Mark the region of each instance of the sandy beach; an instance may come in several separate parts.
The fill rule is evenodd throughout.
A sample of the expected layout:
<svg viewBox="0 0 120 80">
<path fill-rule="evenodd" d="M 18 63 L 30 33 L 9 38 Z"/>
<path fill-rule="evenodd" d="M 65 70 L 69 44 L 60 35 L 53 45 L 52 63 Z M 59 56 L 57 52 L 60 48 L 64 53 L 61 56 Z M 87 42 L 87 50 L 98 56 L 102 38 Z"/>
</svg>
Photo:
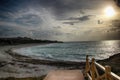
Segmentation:
<svg viewBox="0 0 120 80">
<path fill-rule="evenodd" d="M 0 78 L 13 77 L 21 78 L 22 77 L 39 77 L 45 75 L 50 71 L 52 70 L 63 69 L 78 69 L 83 70 L 85 66 L 85 63 L 83 62 L 80 63 L 76 62 L 54 62 L 45 60 L 41 60 L 33 59 L 30 57 L 20 55 L 12 52 L 11 49 L 13 49 L 27 47 L 41 45 L 46 45 L 44 44 L 21 44 L 21 45 L 5 46 L 0 46 Z M 111 70 L 114 71 L 119 75 L 120 73 L 120 64 L 118 63 L 120 60 L 119 58 L 120 54 L 116 54 L 116 55 L 113 56 L 115 57 L 111 57 L 107 59 L 99 61 L 98 62 L 104 65 L 111 65 L 113 69 Z M 117 64 L 116 62 L 117 60 Z"/>
<path fill-rule="evenodd" d="M 39 60 L 30 58 L 31 57 L 24 56 L 11 52 L 11 49 L 15 49 L 20 48 L 34 46 L 41 45 L 45 45 L 44 43 L 42 44 L 23 44 L 19 45 L 7 46 L 0 46 L 0 78 L 5 77 L 19 77 L 17 78 L 22 77 L 36 77 L 44 75 L 46 75 L 49 71 L 59 69 L 73 69 L 77 68 L 81 69 L 79 68 L 83 69 L 84 65 L 83 67 L 84 63 L 80 63 L 68 62 L 55 62 L 43 60 Z M 75 66 L 73 65 L 76 64 Z M 83 66 L 80 66 L 81 65 Z"/>
<path fill-rule="evenodd" d="M 45 75 L 49 70 L 53 69 L 57 69 L 56 67 L 47 65 L 35 64 L 28 63 L 17 61 L 15 56 L 10 55 L 5 51 L 7 51 L 14 48 L 19 48 L 38 45 L 44 45 L 42 44 L 24 44 L 26 45 L 22 45 L 8 46 L 0 46 L 0 77 L 30 77 L 35 76 L 33 77 L 38 76 Z"/>
</svg>

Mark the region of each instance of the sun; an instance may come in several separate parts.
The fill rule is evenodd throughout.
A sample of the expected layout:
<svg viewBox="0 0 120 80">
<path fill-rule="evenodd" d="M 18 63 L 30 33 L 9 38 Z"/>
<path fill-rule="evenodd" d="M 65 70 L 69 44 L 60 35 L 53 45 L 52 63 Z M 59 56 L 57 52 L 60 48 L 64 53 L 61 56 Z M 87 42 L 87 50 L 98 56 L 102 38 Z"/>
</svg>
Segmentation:
<svg viewBox="0 0 120 80">
<path fill-rule="evenodd" d="M 105 8 L 105 11 L 104 11 L 107 17 L 111 17 L 115 15 L 115 11 L 113 7 L 111 6 L 109 6 Z"/>
</svg>

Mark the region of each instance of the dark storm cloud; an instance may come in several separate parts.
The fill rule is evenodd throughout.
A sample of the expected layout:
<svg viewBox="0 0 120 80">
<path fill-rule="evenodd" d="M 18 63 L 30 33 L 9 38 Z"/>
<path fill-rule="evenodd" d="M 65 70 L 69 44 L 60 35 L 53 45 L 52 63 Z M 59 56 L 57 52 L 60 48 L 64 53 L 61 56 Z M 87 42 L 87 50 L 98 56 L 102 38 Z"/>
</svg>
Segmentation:
<svg viewBox="0 0 120 80">
<path fill-rule="evenodd" d="M 116 2 L 117 6 L 119 6 L 120 8 L 120 0 L 113 0 Z"/>
<path fill-rule="evenodd" d="M 92 13 L 89 13 L 90 10 L 94 11 L 98 9 L 96 8 L 100 8 L 111 0 L 0 0 L 0 36 L 27 36 L 35 38 L 50 39 L 55 39 L 56 35 L 57 37 L 62 36 L 63 38 L 63 34 L 66 37 L 64 33 L 64 30 L 62 30 L 63 26 L 60 20 L 64 20 L 66 21 L 62 23 L 66 24 L 70 24 L 71 26 L 79 22 L 86 22 L 91 19 L 92 20 L 93 18 L 91 17 Z M 70 32 L 68 28 L 68 33 L 66 30 L 66 35 L 73 35 L 74 37 L 74 33 Z M 119 27 L 111 27 L 111 30 L 109 31 L 113 31 L 113 30 L 117 32 L 117 29 Z M 78 16 L 80 15 L 84 15 L 80 17 L 71 17 L 73 16 Z M 90 33 L 93 31 L 88 31 L 84 33 Z M 78 28 L 78 29 L 82 31 L 82 29 Z M 69 13 L 73 13 L 74 14 L 69 14 Z M 69 19 L 67 20 L 64 19 Z M 60 31 L 61 28 L 61 33 Z M 115 25 L 114 23 L 113 25 Z M 115 28 L 116 30 L 114 30 Z M 69 40 L 68 38 L 67 40 Z M 77 15 L 76 14 L 77 12 Z M 72 31 L 72 28 L 71 29 Z"/>
<path fill-rule="evenodd" d="M 52 9 L 56 15 L 60 16 L 67 12 L 68 13 L 69 11 L 80 10 L 81 15 L 82 14 L 86 13 L 83 11 L 86 9 L 92 9 L 100 7 L 103 2 L 104 1 L 105 4 L 105 1 L 104 0 L 90 0 L 92 1 L 86 0 L 51 0 L 53 1 L 49 0 L 1 0 L 0 7 L 0 11 L 5 11 L 12 12 L 17 11 L 22 8 L 24 8 L 33 7 L 37 9 L 38 8 L 42 6 L 43 7 L 48 8 L 52 8 Z M 95 4 L 97 5 L 94 5 Z"/>
<path fill-rule="evenodd" d="M 55 17 L 56 15 L 58 19 L 62 19 L 63 17 L 63 20 L 66 16 L 66 13 L 71 13 L 69 12 L 77 11 L 81 14 L 85 14 L 87 12 L 84 10 L 96 9 L 102 7 L 102 5 L 106 4 L 106 3 L 110 3 L 108 2 L 112 0 L 107 1 L 109 0 L 90 0 L 92 1 L 88 0 L 51 0 L 53 1 L 47 0 L 34 0 L 34 4 L 36 4 L 36 6 L 42 6 L 43 7 L 52 9 L 55 15 Z M 104 4 L 103 3 L 104 1 Z"/>
<path fill-rule="evenodd" d="M 80 10 L 81 15 L 82 14 L 84 14 L 86 13 L 82 10 Z"/>
<path fill-rule="evenodd" d="M 28 26 L 36 26 L 40 24 L 42 24 L 42 20 L 38 15 L 30 14 L 26 14 L 28 15 L 24 15 L 16 19 L 15 18 L 16 23 L 21 24 Z"/>
<path fill-rule="evenodd" d="M 18 9 L 25 8 L 26 8 L 28 4 L 28 2 L 31 2 L 28 0 L 0 0 L 0 12 L 16 12 L 20 10 Z"/>
<path fill-rule="evenodd" d="M 86 15 L 88 16 L 83 16 L 79 18 L 80 21 L 84 21 L 89 20 L 92 15 Z"/>
<path fill-rule="evenodd" d="M 111 26 L 113 27 L 120 28 L 120 20 L 118 19 L 110 21 L 112 24 Z"/>
<path fill-rule="evenodd" d="M 68 13 L 74 11 L 79 10 L 80 14 L 84 14 L 86 13 L 85 10 L 88 9 L 95 9 L 100 7 L 105 4 L 108 3 L 110 3 L 108 2 L 112 0 L 51 0 L 53 1 L 49 0 L 0 0 L 0 11 L 12 12 L 16 12 L 20 10 L 18 9 L 24 8 L 22 9 L 28 8 L 32 8 L 30 7 L 37 9 L 39 9 L 39 7 L 49 8 L 52 9 L 55 14 L 55 15 L 60 16 L 64 16 L 65 14 L 63 13 Z M 104 1 L 104 4 L 103 3 Z"/>
<path fill-rule="evenodd" d="M 52 7 L 58 11 L 59 13 L 59 9 L 61 12 L 62 10 L 65 11 L 66 9 L 66 11 L 70 10 L 83 9 L 87 9 L 99 7 L 101 4 L 101 2 L 102 4 L 104 0 L 90 0 L 92 1 L 86 0 L 51 0 L 53 1 L 47 0 L 37 0 L 37 3 L 40 5 L 48 7 Z M 96 4 L 98 5 L 91 5 L 93 4 L 97 3 Z"/>
<path fill-rule="evenodd" d="M 56 26 L 52 28 L 58 29 L 62 28 L 60 27 L 62 26 Z"/>
<path fill-rule="evenodd" d="M 110 30 L 108 31 L 112 31 L 117 32 L 120 34 L 120 20 L 116 19 L 118 20 L 113 20 L 111 21 L 112 25 L 110 25 Z"/>
<path fill-rule="evenodd" d="M 13 22 L 13 20 L 12 16 L 9 15 L 9 12 L 0 12 L 0 21 L 11 22 Z"/>
<path fill-rule="evenodd" d="M 94 15 L 85 15 L 87 16 L 77 17 L 71 17 L 67 19 L 63 19 L 65 20 L 69 20 L 69 22 L 63 22 L 63 24 L 67 24 L 74 25 L 76 23 L 77 23 L 85 21 L 90 20 L 90 17 Z"/>
<path fill-rule="evenodd" d="M 0 0 L 1 4 L 0 2 L 0 11 L 1 13 L 6 12 L 15 13 L 16 11 L 16 13 L 20 11 L 22 9 L 28 10 L 29 8 L 33 8 L 37 10 L 39 10 L 40 7 L 48 8 L 52 9 L 52 10 L 56 17 L 60 19 L 60 18 L 64 18 L 65 17 L 65 13 L 68 13 L 74 11 L 79 10 L 80 14 L 84 14 L 86 13 L 85 10 L 88 9 L 94 9 L 100 7 L 103 2 L 106 3 L 108 2 L 104 0 L 90 0 L 92 1 L 86 0 L 51 0 L 53 1 L 49 0 Z M 89 17 L 84 17 L 79 20 L 85 20 Z M 97 5 L 94 5 L 95 4 Z"/>
<path fill-rule="evenodd" d="M 91 16 L 94 16 L 92 15 L 84 15 L 86 16 L 78 17 L 71 17 L 65 20 L 74 20 L 85 21 L 89 20 Z"/>
<path fill-rule="evenodd" d="M 22 30 L 18 29 L 20 28 L 15 28 L 11 26 L 8 26 L 0 25 L 0 37 L 5 37 L 3 36 L 8 37 L 10 37 L 11 35 L 11 37 L 24 36 L 26 35 L 26 32 Z"/>
<path fill-rule="evenodd" d="M 102 29 L 100 29 L 100 26 L 98 30 L 99 32 L 100 30 L 99 35 L 101 32 L 104 33 L 103 37 L 102 35 L 103 39 L 108 40 L 114 40 L 112 39 L 117 40 L 119 40 L 120 38 L 120 19 L 115 19 L 117 20 L 112 20 L 108 22 L 110 25 L 108 25 Z M 94 31 L 96 30 L 92 30 L 90 31 Z"/>
<path fill-rule="evenodd" d="M 73 24 L 78 23 L 80 22 L 77 21 L 73 21 L 69 22 L 63 22 L 63 24 L 75 25 Z"/>
</svg>

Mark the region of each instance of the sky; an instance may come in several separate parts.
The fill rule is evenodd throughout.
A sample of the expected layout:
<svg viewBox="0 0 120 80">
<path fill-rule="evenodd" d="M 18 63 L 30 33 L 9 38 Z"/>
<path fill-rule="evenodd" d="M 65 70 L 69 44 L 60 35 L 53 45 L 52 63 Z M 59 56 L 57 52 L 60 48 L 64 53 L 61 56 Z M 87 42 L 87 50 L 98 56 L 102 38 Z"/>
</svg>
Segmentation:
<svg viewBox="0 0 120 80">
<path fill-rule="evenodd" d="M 87 41 L 106 40 L 120 40 L 120 35 L 119 37 L 120 31 L 120 7 L 119 0 L 0 0 L 0 37 L 28 37 L 36 39 L 50 40 L 67 41 Z M 105 10 L 108 6 L 112 6 L 115 12 L 115 16 L 109 17 L 105 14 Z"/>
</svg>

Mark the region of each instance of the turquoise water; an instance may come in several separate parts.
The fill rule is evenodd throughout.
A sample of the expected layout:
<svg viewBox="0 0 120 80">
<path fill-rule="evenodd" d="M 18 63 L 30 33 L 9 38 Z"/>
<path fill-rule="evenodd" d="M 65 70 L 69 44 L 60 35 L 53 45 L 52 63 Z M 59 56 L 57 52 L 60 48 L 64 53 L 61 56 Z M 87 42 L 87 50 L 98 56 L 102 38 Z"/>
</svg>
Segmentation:
<svg viewBox="0 0 120 80">
<path fill-rule="evenodd" d="M 88 42 L 90 41 L 86 42 L 70 42 L 62 43 L 58 43 L 43 45 L 36 46 L 23 48 L 18 49 L 14 50 L 16 52 L 22 55 L 30 56 L 31 57 L 37 59 L 43 59 L 55 61 L 75 61 L 80 62 L 85 61 L 86 54 L 87 55 L 89 55 L 91 59 L 93 57 L 98 60 L 104 59 L 115 54 L 120 53 L 120 40 L 112 40 L 114 41 L 110 40 L 112 41 L 94 41 Z"/>
</svg>

